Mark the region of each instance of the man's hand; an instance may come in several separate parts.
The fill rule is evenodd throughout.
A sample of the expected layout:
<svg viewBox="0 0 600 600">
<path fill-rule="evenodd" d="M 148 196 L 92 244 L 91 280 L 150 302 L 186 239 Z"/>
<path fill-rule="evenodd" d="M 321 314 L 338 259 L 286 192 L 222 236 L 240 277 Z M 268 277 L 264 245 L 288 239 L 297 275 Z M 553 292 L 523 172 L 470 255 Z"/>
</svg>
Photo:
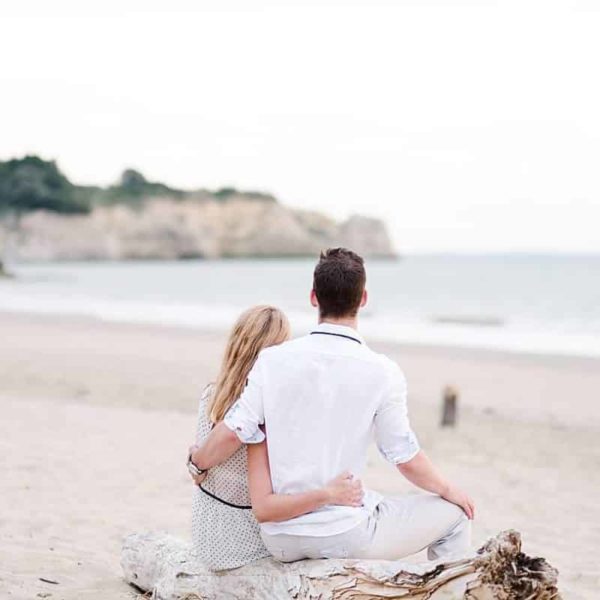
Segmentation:
<svg viewBox="0 0 600 600">
<path fill-rule="evenodd" d="M 206 472 L 199 475 L 192 475 L 190 474 L 195 485 L 199 485 L 203 482 L 207 475 L 207 472 Z"/>
<path fill-rule="evenodd" d="M 207 475 L 207 471 L 204 472 L 198 475 L 192 474 L 194 473 L 189 473 L 195 485 L 199 485 L 203 482 Z M 194 451 L 198 449 L 198 446 L 194 444 L 194 445 L 190 446 L 188 452 L 188 457 L 192 456 L 194 452 Z"/>
<path fill-rule="evenodd" d="M 460 489 L 450 484 L 448 488 L 441 496 L 448 501 L 455 504 L 461 508 L 462 508 L 466 515 L 471 520 L 473 520 L 475 515 L 475 505 L 473 500 L 470 496 Z"/>
<path fill-rule="evenodd" d="M 207 475 L 207 472 L 205 472 L 199 475 L 192 475 L 190 472 L 190 475 L 195 485 L 199 485 L 203 482 Z"/>
<path fill-rule="evenodd" d="M 464 492 L 457 487 L 449 483 L 438 471 L 424 452 L 421 449 L 411 460 L 397 465 L 398 470 L 412 483 L 420 488 L 438 495 L 450 502 L 462 508 L 468 518 L 471 520 L 475 517 L 475 506 L 473 500 Z"/>
</svg>

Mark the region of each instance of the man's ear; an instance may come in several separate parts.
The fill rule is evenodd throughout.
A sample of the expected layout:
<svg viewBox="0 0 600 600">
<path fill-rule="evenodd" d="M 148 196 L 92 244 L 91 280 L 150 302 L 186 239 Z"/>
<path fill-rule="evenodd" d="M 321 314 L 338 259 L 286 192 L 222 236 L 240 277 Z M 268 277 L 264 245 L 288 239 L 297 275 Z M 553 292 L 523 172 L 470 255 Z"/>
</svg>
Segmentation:
<svg viewBox="0 0 600 600">
<path fill-rule="evenodd" d="M 363 307 L 367 304 L 368 298 L 368 293 L 366 289 L 364 290 L 363 291 L 360 305 L 361 309 Z"/>
<path fill-rule="evenodd" d="M 319 305 L 315 290 L 313 288 L 310 293 L 310 302 L 313 307 L 318 308 Z"/>
</svg>

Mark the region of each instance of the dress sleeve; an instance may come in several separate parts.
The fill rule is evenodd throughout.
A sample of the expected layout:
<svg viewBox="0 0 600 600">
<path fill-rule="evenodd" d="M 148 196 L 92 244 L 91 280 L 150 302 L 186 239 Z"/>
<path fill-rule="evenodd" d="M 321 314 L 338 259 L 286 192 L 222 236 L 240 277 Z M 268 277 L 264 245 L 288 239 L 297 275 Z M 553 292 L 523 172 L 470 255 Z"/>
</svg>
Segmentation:
<svg viewBox="0 0 600 600">
<path fill-rule="evenodd" d="M 407 406 L 407 386 L 405 376 L 395 363 L 391 363 L 389 371 L 389 384 L 374 419 L 375 441 L 380 452 L 385 459 L 394 464 L 398 464 L 408 462 L 419 452 L 420 448 L 417 438 L 410 425 Z"/>
<path fill-rule="evenodd" d="M 264 359 L 259 356 L 249 374 L 247 384 L 239 398 L 226 414 L 224 420 L 225 425 L 239 437 L 240 441 L 246 444 L 259 443 L 265 439 L 265 435 L 260 427 L 264 422 L 263 388 L 264 384 Z"/>
</svg>

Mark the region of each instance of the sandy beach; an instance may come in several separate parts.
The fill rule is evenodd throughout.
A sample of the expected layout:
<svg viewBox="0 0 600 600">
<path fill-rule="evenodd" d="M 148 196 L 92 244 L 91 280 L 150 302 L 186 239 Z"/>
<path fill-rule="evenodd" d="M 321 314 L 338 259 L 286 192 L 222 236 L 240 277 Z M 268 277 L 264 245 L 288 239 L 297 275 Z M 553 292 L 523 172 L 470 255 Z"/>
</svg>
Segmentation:
<svg viewBox="0 0 600 600">
<path fill-rule="evenodd" d="M 0 314 L 0 583 L 0 598 L 100 599 L 137 597 L 121 579 L 119 560 L 121 540 L 130 531 L 164 529 L 187 538 L 192 489 L 184 465 L 186 449 L 193 436 L 196 406 L 201 388 L 216 373 L 225 336 L 182 329 L 104 323 L 98 320 L 4 314 Z M 444 471 L 472 493 L 479 508 L 473 531 L 475 545 L 502 529 L 513 528 L 522 532 L 526 553 L 543 556 L 560 571 L 560 586 L 566 599 L 596 599 L 600 585 L 599 543 L 600 537 L 600 360 L 516 355 L 477 351 L 371 344 L 399 361 L 409 381 L 409 410 L 423 446 Z M 407 493 L 411 487 L 373 452 L 365 484 L 387 493 Z M 439 429 L 441 389 L 450 383 L 460 391 L 458 427 Z"/>
</svg>

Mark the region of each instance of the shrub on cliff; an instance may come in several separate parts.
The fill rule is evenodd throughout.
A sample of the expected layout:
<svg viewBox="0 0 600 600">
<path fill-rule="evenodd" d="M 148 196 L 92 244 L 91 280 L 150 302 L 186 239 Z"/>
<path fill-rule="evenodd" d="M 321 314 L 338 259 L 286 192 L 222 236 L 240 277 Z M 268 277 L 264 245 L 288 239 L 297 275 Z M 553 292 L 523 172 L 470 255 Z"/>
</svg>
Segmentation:
<svg viewBox="0 0 600 600">
<path fill-rule="evenodd" d="M 241 191 L 233 187 L 223 187 L 213 192 L 212 194 L 218 201 L 226 201 L 234 197 L 243 197 L 249 199 L 267 202 L 276 202 L 275 197 L 268 193 L 256 191 Z"/>
<path fill-rule="evenodd" d="M 89 212 L 89 205 L 76 193 L 76 189 L 60 171 L 54 161 L 45 161 L 35 156 L 27 156 L 22 159 L 14 159 L 4 162 L 0 162 L 0 212 L 12 212 L 19 213 L 39 209 L 43 209 L 63 213 L 84 213 Z"/>
<path fill-rule="evenodd" d="M 81 196 L 86 198 L 91 205 L 114 204 L 142 205 L 143 201 L 150 198 L 164 197 L 180 199 L 185 197 L 186 192 L 168 186 L 162 183 L 148 181 L 141 172 L 131 169 L 126 169 L 122 174 L 118 183 L 107 188 L 79 186 L 78 190 Z"/>
</svg>

